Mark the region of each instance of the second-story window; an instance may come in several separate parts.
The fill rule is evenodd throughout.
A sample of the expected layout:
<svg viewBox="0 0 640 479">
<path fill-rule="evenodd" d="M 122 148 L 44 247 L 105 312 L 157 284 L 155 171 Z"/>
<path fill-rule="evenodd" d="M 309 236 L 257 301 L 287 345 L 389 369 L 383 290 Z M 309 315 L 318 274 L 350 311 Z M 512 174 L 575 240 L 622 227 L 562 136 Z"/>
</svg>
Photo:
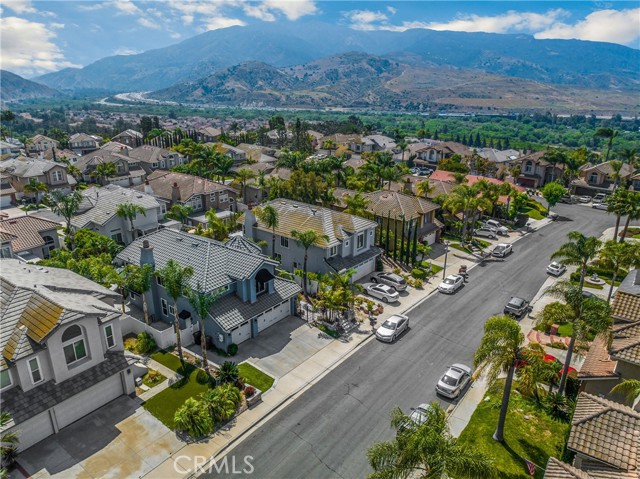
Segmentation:
<svg viewBox="0 0 640 479">
<path fill-rule="evenodd" d="M 338 253 L 338 246 L 332 246 L 330 249 L 330 257 L 336 256 Z"/>
<path fill-rule="evenodd" d="M 366 234 L 362 233 L 357 236 L 357 248 L 360 249 L 364 247 L 365 245 L 365 235 Z"/>
<path fill-rule="evenodd" d="M 42 381 L 43 379 L 40 368 L 39 360 L 36 356 L 28 361 L 28 364 L 31 375 L 32 383 L 36 384 Z"/>
<path fill-rule="evenodd" d="M 107 346 L 107 350 L 115 346 L 115 340 L 113 332 L 113 325 L 106 325 L 104 329 L 105 338 Z"/>
<path fill-rule="evenodd" d="M 66 363 L 69 365 L 74 363 L 86 357 L 87 355 L 82 329 L 78 325 L 73 325 L 66 329 L 62 336 L 62 340 Z"/>
<path fill-rule="evenodd" d="M 285 237 L 281 237 L 280 240 L 281 246 L 285 248 L 288 248 L 289 246 L 289 239 Z"/>
<path fill-rule="evenodd" d="M 57 170 L 52 172 L 52 181 L 55 182 L 61 182 L 63 179 L 63 175 L 62 171 Z"/>
<path fill-rule="evenodd" d="M 594 172 L 593 174 L 592 172 L 589 178 L 589 182 L 592 183 L 598 183 L 598 174 Z"/>
<path fill-rule="evenodd" d="M 3 389 L 12 385 L 12 382 L 10 373 L 8 369 L 7 369 L 0 371 L 0 389 Z"/>
</svg>

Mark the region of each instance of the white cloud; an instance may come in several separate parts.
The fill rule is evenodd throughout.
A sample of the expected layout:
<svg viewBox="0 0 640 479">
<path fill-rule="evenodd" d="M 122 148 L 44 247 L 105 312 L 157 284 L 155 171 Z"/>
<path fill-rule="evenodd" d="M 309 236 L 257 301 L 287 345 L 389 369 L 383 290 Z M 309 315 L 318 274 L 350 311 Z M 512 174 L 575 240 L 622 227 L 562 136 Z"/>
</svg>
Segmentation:
<svg viewBox="0 0 640 479">
<path fill-rule="evenodd" d="M 318 9 L 315 2 L 311 0 L 264 0 L 262 3 L 267 9 L 274 10 L 283 14 L 290 20 L 294 21 L 304 16 L 318 14 Z"/>
<path fill-rule="evenodd" d="M 113 55 L 133 55 L 137 54 L 142 53 L 142 51 L 131 48 L 125 47 L 121 47 L 113 52 Z"/>
<path fill-rule="evenodd" d="M 49 27 L 53 29 L 63 29 L 65 26 L 66 25 L 62 23 L 58 23 L 54 22 L 49 24 Z"/>
<path fill-rule="evenodd" d="M 624 44 L 630 44 L 636 41 L 640 36 L 640 8 L 623 10 L 602 10 L 594 12 L 572 25 L 564 23 L 554 23 L 546 29 L 533 35 L 539 39 L 574 39 L 609 42 Z"/>
<path fill-rule="evenodd" d="M 363 10 L 354 10 L 341 13 L 347 19 L 350 23 L 350 27 L 355 30 L 374 30 L 383 29 L 388 26 L 387 22 L 388 18 L 386 14 L 379 11 Z M 380 22 L 380 24 L 375 25 L 376 22 Z"/>
<path fill-rule="evenodd" d="M 138 24 L 144 27 L 154 29 L 161 29 L 161 26 L 154 21 L 146 17 L 142 17 L 137 20 Z"/>
<path fill-rule="evenodd" d="M 236 18 L 218 17 L 208 19 L 206 24 L 204 25 L 203 30 L 213 30 L 235 26 L 244 26 L 247 24 L 242 20 Z"/>
<path fill-rule="evenodd" d="M 129 15 L 138 15 L 143 13 L 132 1 L 128 0 L 116 0 L 109 5 L 112 6 L 118 11 L 116 14 Z"/>
<path fill-rule="evenodd" d="M 182 35 L 180 33 L 176 32 L 171 32 L 170 34 L 170 38 L 174 39 L 178 39 L 182 37 Z"/>
<path fill-rule="evenodd" d="M 31 0 L 7 0 L 3 2 L 4 6 L 10 9 L 16 13 L 16 14 L 37 13 L 37 9 L 32 6 Z"/>
<path fill-rule="evenodd" d="M 560 9 L 553 9 L 543 13 L 509 11 L 503 14 L 494 16 L 465 15 L 448 22 L 433 22 L 426 24 L 426 28 L 437 30 L 444 30 L 474 32 L 505 33 L 512 31 L 535 31 L 543 28 L 547 28 L 568 15 L 567 11 Z"/>
<path fill-rule="evenodd" d="M 43 23 L 33 22 L 17 17 L 7 17 L 0 20 L 0 60 L 1 68 L 15 72 L 22 75 L 34 75 L 57 70 L 68 67 L 80 67 L 68 61 L 58 46 L 53 41 L 57 34 L 47 25 Z"/>
<path fill-rule="evenodd" d="M 268 22 L 272 22 L 276 20 L 275 15 L 269 11 L 267 7 L 264 5 L 247 3 L 243 8 L 244 13 L 249 16 L 255 18 Z"/>
</svg>

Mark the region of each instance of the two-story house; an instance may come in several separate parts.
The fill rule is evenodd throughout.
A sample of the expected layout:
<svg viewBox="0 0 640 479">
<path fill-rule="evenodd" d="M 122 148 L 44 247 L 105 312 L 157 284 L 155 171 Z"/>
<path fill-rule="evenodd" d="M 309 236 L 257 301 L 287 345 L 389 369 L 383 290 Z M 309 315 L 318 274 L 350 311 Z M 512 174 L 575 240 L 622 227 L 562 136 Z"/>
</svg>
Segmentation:
<svg viewBox="0 0 640 479">
<path fill-rule="evenodd" d="M 0 172 L 9 178 L 9 182 L 15 191 L 15 196 L 16 200 L 20 200 L 25 196 L 24 187 L 32 180 L 45 184 L 50 192 L 54 190 L 59 190 L 66 193 L 70 193 L 75 188 L 76 184 L 75 178 L 67 173 L 67 166 L 62 163 L 20 156 L 19 158 L 5 160 L 0 163 Z M 41 192 L 37 194 L 39 199 L 45 194 Z M 30 192 L 27 196 L 34 195 Z"/>
<path fill-rule="evenodd" d="M 518 184 L 528 188 L 540 188 L 547 183 L 561 179 L 563 174 L 562 168 L 557 165 L 553 165 L 544 159 L 545 152 L 541 151 L 527 154 L 512 161 L 508 162 L 509 166 L 519 165 L 520 169 L 520 174 L 515 180 Z"/>
<path fill-rule="evenodd" d="M 436 168 L 440 160 L 452 157 L 455 153 L 464 159 L 472 155 L 472 150 L 464 144 L 449 141 L 445 142 L 432 140 L 428 140 L 423 143 L 417 143 L 408 145 L 408 150 L 405 154 L 405 158 L 416 155 L 414 161 L 416 165 Z"/>
<path fill-rule="evenodd" d="M 98 136 L 94 135 L 90 135 L 83 133 L 76 133 L 69 138 L 69 146 L 72 151 L 78 155 L 82 156 L 99 149 L 102 138 Z"/>
<path fill-rule="evenodd" d="M 148 174 L 159 169 L 167 170 L 187 162 L 186 158 L 177 152 L 150 145 L 143 145 L 133 149 L 128 152 L 128 156 L 139 161 L 141 166 L 146 172 Z"/>
<path fill-rule="evenodd" d="M 0 258 L 14 258 L 14 255 L 12 245 L 12 241 L 16 239 L 17 237 L 13 235 L 0 230 Z"/>
<path fill-rule="evenodd" d="M 82 190 L 82 200 L 77 213 L 72 219 L 71 223 L 74 229 L 86 228 L 113 239 L 120 244 L 127 245 L 137 238 L 146 234 L 157 230 L 162 219 L 162 215 L 159 202 L 152 196 L 145 193 L 131 189 L 126 189 L 116 185 L 108 185 L 101 188 L 93 187 Z M 125 203 L 129 203 L 142 207 L 145 211 L 145 215 L 138 213 L 133 221 L 119 216 L 116 213 L 118 206 Z"/>
<path fill-rule="evenodd" d="M 129 156 L 129 148 L 124 147 L 118 152 L 107 150 L 99 149 L 83 156 L 77 161 L 76 165 L 82 175 L 84 180 L 88 182 L 96 182 L 102 184 L 114 184 L 125 187 L 129 187 L 142 184 L 147 174 L 145 170 L 141 167 L 141 161 L 135 158 Z M 114 164 L 115 174 L 104 177 L 100 176 L 97 170 L 98 165 L 109 163 Z"/>
<path fill-rule="evenodd" d="M 196 131 L 196 138 L 199 143 L 212 143 L 216 142 L 222 133 L 221 129 L 213 127 L 203 127 Z"/>
<path fill-rule="evenodd" d="M 619 173 L 615 172 L 613 161 L 611 161 L 595 165 L 588 163 L 580 168 L 579 177 L 571 182 L 571 190 L 577 195 L 594 195 L 598 193 L 604 193 L 611 194 L 617 185 L 623 184 L 633 175 L 629 164 L 623 163 Z"/>
<path fill-rule="evenodd" d="M 27 144 L 27 152 L 31 155 L 37 155 L 41 152 L 43 152 L 52 148 L 59 148 L 59 142 L 42 134 L 38 134 L 33 136 Z"/>
<path fill-rule="evenodd" d="M 59 248 L 60 243 L 57 231 L 61 224 L 34 216 L 33 215 L 10 218 L 0 221 L 0 231 L 15 236 L 11 243 L 12 249 L 14 256 L 25 261 L 34 261 L 49 258 L 51 250 Z"/>
<path fill-rule="evenodd" d="M 355 269 L 353 280 L 357 280 L 375 271 L 376 258 L 382 251 L 374 245 L 377 223 L 367 219 L 325 208 L 286 199 L 278 199 L 266 203 L 278 211 L 279 223 L 275 230 L 276 238 L 275 251 L 272 251 L 272 231 L 250 211 L 245 212 L 244 223 L 244 236 L 252 240 L 266 242 L 265 252 L 279 261 L 282 268 L 290 272 L 303 268 L 305 252 L 292 235 L 293 230 L 301 231 L 313 230 L 322 238 L 318 242 L 309 248 L 307 264 L 308 271 L 325 274 L 332 272 L 340 272 L 350 269 Z"/>
<path fill-rule="evenodd" d="M 284 318 L 296 313 L 296 297 L 301 288 L 296 283 L 275 276 L 277 262 L 261 254 L 258 246 L 240 238 L 233 238 L 224 244 L 214 240 L 169 229 L 163 229 L 134 241 L 117 256 L 118 261 L 129 264 L 151 264 L 157 272 L 172 258 L 182 267 L 191 266 L 194 272 L 187 286 L 192 289 L 200 288 L 218 298 L 205 321 L 205 334 L 211 337 L 216 347 L 225 350 L 232 343 L 239 344 L 250 338 L 258 336 L 260 332 Z M 147 296 L 148 310 L 154 321 L 161 321 L 172 324 L 177 313 L 181 330 L 189 330 L 199 320 L 186 296 L 179 298 L 176 311 L 171 297 L 167 294 L 160 277 L 156 277 Z M 139 298 L 133 301 L 140 306 L 142 302 Z"/>
<path fill-rule="evenodd" d="M 247 160 L 247 154 L 244 150 L 234 146 L 223 143 L 209 143 L 204 145 L 211 147 L 216 151 L 231 158 L 236 165 L 241 163 Z"/>
<path fill-rule="evenodd" d="M 19 156 L 21 152 L 21 146 L 14 143 L 9 142 L 5 141 L 0 141 L 0 160 L 12 158 Z"/>
<path fill-rule="evenodd" d="M 2 300 L 0 312 L 0 386 L 3 410 L 12 416 L 8 429 L 19 433 L 20 449 L 24 450 L 67 426 L 121 395 L 133 393 L 135 387 L 129 364 L 124 355 L 120 323 L 121 312 L 113 306 L 118 294 L 66 269 L 47 268 L 26 264 L 14 259 L 1 259 L 0 289 Z"/>
<path fill-rule="evenodd" d="M 198 176 L 160 170 L 156 170 L 147 177 L 145 184 L 135 187 L 136 191 L 141 191 L 154 196 L 159 202 L 163 214 L 170 209 L 172 205 L 179 204 L 191 206 L 193 214 L 192 225 L 206 222 L 201 218 L 203 213 L 212 209 L 217 212 L 228 211 L 235 211 L 235 204 L 237 193 L 233 188 Z"/>
<path fill-rule="evenodd" d="M 16 203 L 16 191 L 11 184 L 11 178 L 8 174 L 0 172 L 0 209 L 9 208 L 11 205 Z"/>
<path fill-rule="evenodd" d="M 143 137 L 142 133 L 132 129 L 128 129 L 111 138 L 111 142 L 117 142 L 130 147 L 135 148 L 143 144 Z"/>
</svg>

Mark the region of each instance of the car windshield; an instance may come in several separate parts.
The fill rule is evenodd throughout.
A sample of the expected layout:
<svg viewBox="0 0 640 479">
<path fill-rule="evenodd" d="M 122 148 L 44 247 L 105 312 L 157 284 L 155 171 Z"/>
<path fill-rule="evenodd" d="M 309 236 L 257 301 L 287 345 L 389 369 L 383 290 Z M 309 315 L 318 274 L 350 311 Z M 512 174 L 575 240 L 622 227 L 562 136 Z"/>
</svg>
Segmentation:
<svg viewBox="0 0 640 479">
<path fill-rule="evenodd" d="M 510 306 L 518 307 L 523 306 L 521 305 L 525 302 L 521 299 L 517 299 L 516 297 L 516 299 L 512 299 L 509 303 Z"/>
<path fill-rule="evenodd" d="M 494 250 L 499 252 L 505 250 L 506 247 L 504 246 L 496 246 Z"/>
<path fill-rule="evenodd" d="M 442 377 L 441 381 L 445 384 L 450 386 L 454 386 L 457 385 L 457 379 L 456 379 L 453 377 L 446 374 Z"/>
<path fill-rule="evenodd" d="M 395 330 L 397 327 L 397 323 L 393 322 L 391 322 L 387 320 L 382 325 L 383 328 L 391 330 Z"/>
<path fill-rule="evenodd" d="M 447 285 L 454 284 L 454 280 L 450 278 L 447 278 L 442 282 Z"/>
</svg>

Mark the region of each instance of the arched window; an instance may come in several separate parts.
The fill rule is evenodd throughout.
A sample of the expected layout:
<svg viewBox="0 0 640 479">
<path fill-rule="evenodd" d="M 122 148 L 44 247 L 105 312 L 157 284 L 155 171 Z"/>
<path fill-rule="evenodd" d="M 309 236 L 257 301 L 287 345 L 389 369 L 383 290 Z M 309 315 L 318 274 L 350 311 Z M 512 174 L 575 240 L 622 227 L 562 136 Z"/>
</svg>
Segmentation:
<svg viewBox="0 0 640 479">
<path fill-rule="evenodd" d="M 84 337 L 82 329 L 77 325 L 72 325 L 64 331 L 62 335 L 63 351 L 64 351 L 66 363 L 69 365 L 78 361 L 86 357 L 87 355 Z"/>
</svg>

